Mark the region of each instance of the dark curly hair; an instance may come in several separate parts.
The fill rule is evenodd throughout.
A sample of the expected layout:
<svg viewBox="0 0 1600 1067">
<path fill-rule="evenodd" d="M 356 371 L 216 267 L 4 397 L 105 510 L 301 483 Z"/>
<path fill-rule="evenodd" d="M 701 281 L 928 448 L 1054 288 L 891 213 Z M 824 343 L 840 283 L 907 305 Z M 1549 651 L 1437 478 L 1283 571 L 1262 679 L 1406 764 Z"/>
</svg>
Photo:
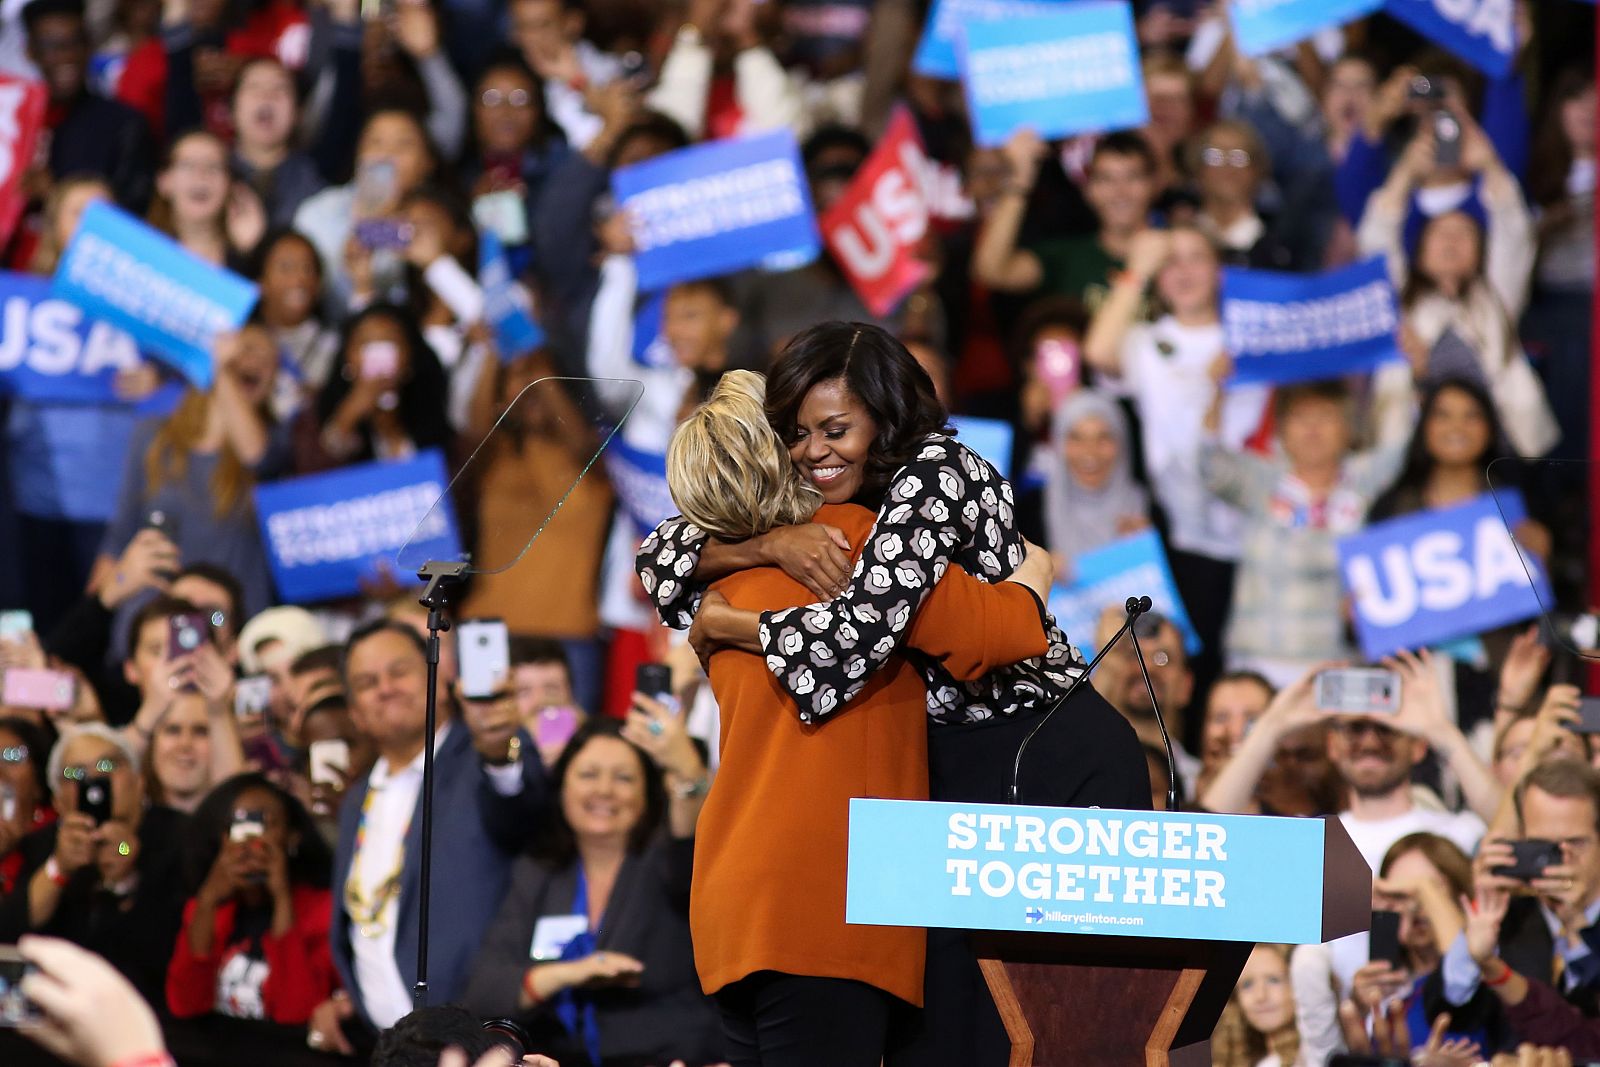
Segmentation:
<svg viewBox="0 0 1600 1067">
<path fill-rule="evenodd" d="M 292 795 L 261 773 L 240 773 L 215 786 L 195 812 L 188 825 L 183 871 L 191 892 L 197 891 L 214 864 L 231 826 L 238 797 L 249 789 L 260 789 L 275 795 L 284 809 L 287 830 L 298 839 L 295 849 L 288 859 L 288 877 L 292 884 L 326 889 L 331 883 L 334 857 L 307 809 Z"/>
<path fill-rule="evenodd" d="M 796 441 L 799 410 L 807 394 L 818 384 L 842 379 L 851 394 L 867 408 L 879 432 L 865 467 L 865 487 L 870 490 L 884 490 L 898 469 L 914 458 L 923 440 L 930 434 L 953 435 L 945 408 L 937 397 L 932 380 L 902 343 L 888 331 L 869 323 L 834 321 L 817 324 L 797 334 L 777 357 L 767 377 L 766 410 L 768 421 L 787 445 Z"/>
<path fill-rule="evenodd" d="M 339 364 L 317 396 L 315 406 L 318 425 L 326 425 L 354 386 L 353 380 L 344 373 L 351 339 L 363 323 L 374 318 L 385 318 L 394 323 L 401 335 L 409 358 L 410 373 L 398 390 L 398 413 L 400 421 L 419 450 L 430 448 L 448 449 L 453 437 L 446 411 L 448 379 L 433 350 L 424 339 L 416 319 L 409 310 L 384 303 L 369 306 L 350 318 L 345 324 L 339 347 Z M 376 458 L 370 427 L 364 426 L 357 432 L 361 442 L 360 450 L 347 461 L 354 463 Z"/>
</svg>

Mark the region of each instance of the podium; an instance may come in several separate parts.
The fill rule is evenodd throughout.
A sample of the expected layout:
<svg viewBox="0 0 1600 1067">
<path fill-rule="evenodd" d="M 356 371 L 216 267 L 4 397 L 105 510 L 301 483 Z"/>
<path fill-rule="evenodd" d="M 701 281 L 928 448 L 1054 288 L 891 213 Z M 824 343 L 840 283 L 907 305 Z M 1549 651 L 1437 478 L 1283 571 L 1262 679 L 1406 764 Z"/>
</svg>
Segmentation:
<svg viewBox="0 0 1600 1067">
<path fill-rule="evenodd" d="M 1318 943 L 1367 929 L 1371 907 L 1370 870 L 1338 820 L 916 802 L 857 799 L 851 802 L 847 922 L 966 929 L 1012 1044 L 1011 1067 L 1166 1067 L 1210 1067 L 1209 1038 L 1255 943 Z"/>
</svg>

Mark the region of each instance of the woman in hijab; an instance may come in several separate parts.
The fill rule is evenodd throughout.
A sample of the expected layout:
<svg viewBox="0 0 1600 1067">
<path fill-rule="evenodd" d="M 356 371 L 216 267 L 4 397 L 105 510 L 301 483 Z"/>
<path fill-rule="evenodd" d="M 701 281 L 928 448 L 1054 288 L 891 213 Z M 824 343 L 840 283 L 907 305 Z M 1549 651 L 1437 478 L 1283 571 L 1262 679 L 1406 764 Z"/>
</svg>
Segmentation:
<svg viewBox="0 0 1600 1067">
<path fill-rule="evenodd" d="M 1045 487 L 1044 518 L 1047 546 L 1062 568 L 1071 568 L 1079 556 L 1150 525 L 1148 493 L 1133 479 L 1125 417 L 1114 402 L 1089 390 L 1079 390 L 1067 399 L 1052 419 L 1050 449 L 1044 460 Z"/>
</svg>

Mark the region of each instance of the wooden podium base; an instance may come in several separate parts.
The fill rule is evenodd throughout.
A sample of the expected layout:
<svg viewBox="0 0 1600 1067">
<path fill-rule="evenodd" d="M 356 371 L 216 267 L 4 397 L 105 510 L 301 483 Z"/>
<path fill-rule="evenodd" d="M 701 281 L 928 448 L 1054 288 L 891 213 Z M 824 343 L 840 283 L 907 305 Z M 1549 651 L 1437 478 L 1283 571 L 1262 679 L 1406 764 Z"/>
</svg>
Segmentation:
<svg viewBox="0 0 1600 1067">
<path fill-rule="evenodd" d="M 1082 935 L 973 934 L 973 943 L 981 968 L 1012 1043 L 1011 1067 L 1210 1067 L 1209 1038 L 1254 945 L 1248 943 L 1119 939 L 1110 947 L 1105 939 Z"/>
</svg>

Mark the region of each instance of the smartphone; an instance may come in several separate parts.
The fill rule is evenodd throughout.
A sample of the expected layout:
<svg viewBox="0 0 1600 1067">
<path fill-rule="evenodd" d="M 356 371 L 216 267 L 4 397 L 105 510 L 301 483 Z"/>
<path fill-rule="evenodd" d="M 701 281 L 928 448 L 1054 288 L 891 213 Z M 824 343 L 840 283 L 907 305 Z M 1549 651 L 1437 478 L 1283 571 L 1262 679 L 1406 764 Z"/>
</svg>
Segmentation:
<svg viewBox="0 0 1600 1067">
<path fill-rule="evenodd" d="M 1600 734 L 1600 698 L 1594 697 L 1584 697 L 1580 699 L 1578 710 L 1580 718 L 1578 722 L 1569 727 L 1573 732 L 1581 734 Z"/>
<path fill-rule="evenodd" d="M 1526 882 L 1540 876 L 1546 868 L 1561 864 L 1563 859 L 1561 848 L 1558 842 L 1539 839 L 1528 839 L 1510 842 L 1514 857 L 1514 864 L 1491 869 L 1493 874 Z"/>
<path fill-rule="evenodd" d="M 399 372 L 399 347 L 392 341 L 371 341 L 362 345 L 359 352 L 360 376 L 364 379 L 394 378 Z"/>
<path fill-rule="evenodd" d="M 37 1025 L 42 1021 L 42 1015 L 38 1008 L 24 996 L 20 988 L 23 978 L 37 969 L 32 964 L 23 958 L 15 945 L 0 945 L 0 1027 L 19 1028 Z"/>
<path fill-rule="evenodd" d="M 641 89 L 649 80 L 649 70 L 647 58 L 639 51 L 628 51 L 621 56 L 619 67 L 619 79 Z"/>
<path fill-rule="evenodd" d="M 636 672 L 635 691 L 659 700 L 669 699 L 672 693 L 670 668 L 663 664 L 655 663 L 646 663 L 638 666 Z"/>
<path fill-rule="evenodd" d="M 1411 78 L 1408 90 L 1408 97 L 1414 101 L 1436 101 L 1444 99 L 1444 87 L 1436 84 L 1425 75 L 1416 75 Z"/>
<path fill-rule="evenodd" d="M 354 230 L 356 238 L 362 245 L 370 250 L 379 250 L 402 251 L 409 245 L 412 238 L 413 229 L 410 224 L 390 219 L 367 219 L 356 223 Z"/>
<path fill-rule="evenodd" d="M 15 820 L 17 812 L 17 797 L 16 790 L 11 785 L 0 783 L 0 822 L 11 822 Z"/>
<path fill-rule="evenodd" d="M 1405 965 L 1399 938 L 1400 914 L 1394 911 L 1376 910 L 1371 913 L 1369 949 L 1369 960 L 1373 962 L 1385 962 L 1397 968 Z"/>
<path fill-rule="evenodd" d="M 391 206 L 398 193 L 398 172 L 395 164 L 388 160 L 380 159 L 363 163 L 358 166 L 355 177 L 354 205 L 357 216 L 372 215 L 385 210 Z"/>
<path fill-rule="evenodd" d="M 564 746 L 577 730 L 582 717 L 578 709 L 570 706 L 555 706 L 541 709 L 537 714 L 533 726 L 533 735 L 536 745 L 541 748 Z"/>
<path fill-rule="evenodd" d="M 1397 672 L 1379 668 L 1339 668 L 1321 672 L 1315 678 L 1315 704 L 1318 710 L 1360 715 L 1383 715 L 1398 713 L 1401 697 L 1401 681 Z"/>
<path fill-rule="evenodd" d="M 1441 167 L 1454 167 L 1460 164 L 1462 151 L 1462 129 L 1459 121 L 1450 111 L 1441 108 L 1434 111 L 1431 120 L 1435 143 L 1435 164 Z"/>
<path fill-rule="evenodd" d="M 24 635 L 33 632 L 33 621 L 30 611 L 16 609 L 12 610 L 0 611 L 0 640 L 9 641 L 20 641 Z"/>
<path fill-rule="evenodd" d="M 265 816 L 263 811 L 252 809 L 238 809 L 234 811 L 229 833 L 230 840 L 236 842 L 247 841 L 263 835 L 265 831 Z"/>
<path fill-rule="evenodd" d="M 9 668 L 4 673 L 3 694 L 0 694 L 0 704 L 10 707 L 61 710 L 72 709 L 76 700 L 76 686 L 74 676 L 64 671 L 27 668 Z"/>
<path fill-rule="evenodd" d="M 202 612 L 180 614 L 169 617 L 169 633 L 168 660 L 176 659 L 193 652 L 210 638 L 210 623 L 207 614 Z"/>
<path fill-rule="evenodd" d="M 462 693 L 469 698 L 485 698 L 494 695 L 510 675 L 509 636 L 505 623 L 498 619 L 467 620 L 458 625 L 458 655 Z"/>
<path fill-rule="evenodd" d="M 78 811 L 90 817 L 96 827 L 100 826 L 111 818 L 112 810 L 112 783 L 110 777 L 100 776 L 91 776 L 83 779 L 79 784 Z"/>
<path fill-rule="evenodd" d="M 246 720 L 262 717 L 267 711 L 270 704 L 272 679 L 264 675 L 255 675 L 242 678 L 236 683 L 234 709 L 237 718 Z"/>
<path fill-rule="evenodd" d="M 343 788 L 349 767 L 349 747 L 347 742 L 339 739 L 327 739 L 312 742 L 308 748 L 310 781 L 315 785 L 325 785 L 335 789 Z"/>
<path fill-rule="evenodd" d="M 1081 351 L 1075 342 L 1061 339 L 1051 338 L 1037 342 L 1034 353 L 1035 372 L 1048 391 L 1051 399 L 1052 408 L 1059 407 L 1080 385 Z"/>
</svg>

